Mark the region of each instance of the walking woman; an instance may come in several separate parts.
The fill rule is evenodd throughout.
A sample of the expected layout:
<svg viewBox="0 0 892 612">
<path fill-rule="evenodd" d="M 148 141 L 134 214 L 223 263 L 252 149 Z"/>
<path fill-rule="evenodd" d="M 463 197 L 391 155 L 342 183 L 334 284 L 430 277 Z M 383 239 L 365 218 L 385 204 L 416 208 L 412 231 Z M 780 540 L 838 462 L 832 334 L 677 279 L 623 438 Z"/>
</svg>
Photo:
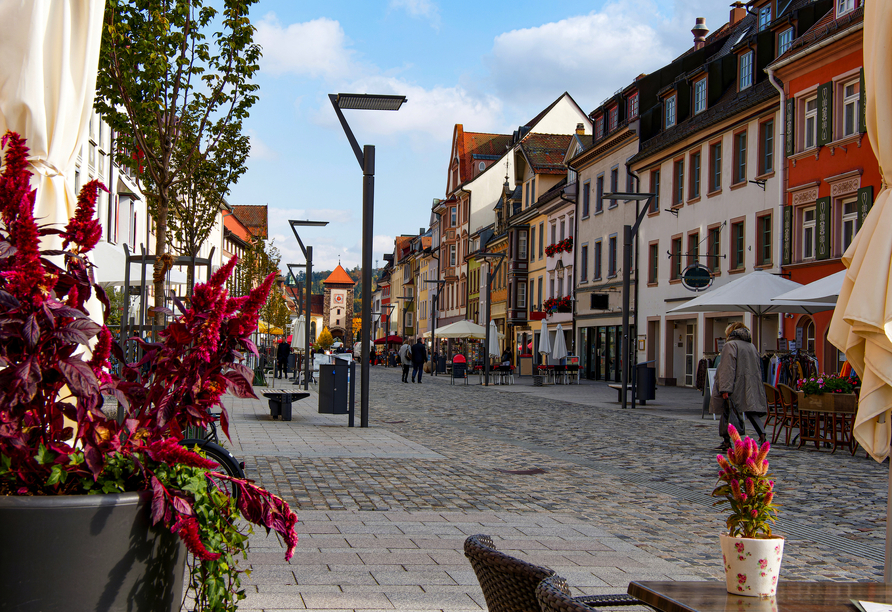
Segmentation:
<svg viewBox="0 0 892 612">
<path fill-rule="evenodd" d="M 720 431 L 723 441 L 719 449 L 726 450 L 730 447 L 730 437 L 728 433 L 729 421 L 743 436 L 745 427 L 740 414 L 745 415 L 755 429 L 760 445 L 766 441 L 766 434 L 762 419 L 767 412 L 767 400 L 761 374 L 761 359 L 757 349 L 753 346 L 750 331 L 743 323 L 737 322 L 727 326 L 725 330 L 726 341 L 723 347 L 719 365 L 716 372 L 710 405 L 710 413 L 721 414 Z"/>
</svg>

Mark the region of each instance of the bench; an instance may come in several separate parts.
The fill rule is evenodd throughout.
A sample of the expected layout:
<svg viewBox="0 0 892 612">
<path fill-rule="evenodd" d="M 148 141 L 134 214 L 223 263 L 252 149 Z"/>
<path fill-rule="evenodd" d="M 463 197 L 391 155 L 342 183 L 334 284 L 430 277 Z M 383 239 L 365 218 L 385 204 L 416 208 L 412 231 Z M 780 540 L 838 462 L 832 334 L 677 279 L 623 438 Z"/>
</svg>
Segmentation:
<svg viewBox="0 0 892 612">
<path fill-rule="evenodd" d="M 307 398 L 311 394 L 304 392 L 272 391 L 263 394 L 269 401 L 269 407 L 272 418 L 275 420 L 281 415 L 284 421 L 292 421 L 292 403 Z"/>
<path fill-rule="evenodd" d="M 617 391 L 618 396 L 617 402 L 622 402 L 623 398 L 623 388 L 622 384 L 617 383 L 613 384 L 608 384 L 608 387 Z M 636 402 L 642 404 L 640 405 L 646 406 L 646 400 L 640 399 L 636 397 Z M 631 385 L 627 385 L 626 388 L 627 391 L 631 391 L 634 387 Z"/>
</svg>

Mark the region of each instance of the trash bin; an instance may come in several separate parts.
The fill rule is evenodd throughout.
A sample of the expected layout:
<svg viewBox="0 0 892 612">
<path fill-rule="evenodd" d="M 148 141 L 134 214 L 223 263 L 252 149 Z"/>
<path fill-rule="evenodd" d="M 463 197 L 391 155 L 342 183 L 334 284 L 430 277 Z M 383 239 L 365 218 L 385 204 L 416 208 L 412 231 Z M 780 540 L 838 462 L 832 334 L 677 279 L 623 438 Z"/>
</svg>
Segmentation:
<svg viewBox="0 0 892 612">
<path fill-rule="evenodd" d="M 437 362 L 437 373 L 446 373 L 447 369 L 447 360 L 446 356 L 439 356 Z"/>
<path fill-rule="evenodd" d="M 637 386 L 636 393 L 636 398 L 642 405 L 646 405 L 646 401 L 655 399 L 656 383 L 656 368 L 651 366 L 655 361 L 644 362 L 638 363 L 636 367 Z"/>
<path fill-rule="evenodd" d="M 287 380 L 289 373 L 293 377 L 296 371 L 297 364 L 297 360 L 298 356 L 292 353 L 288 355 L 287 364 L 287 370 L 285 374 Z"/>
<path fill-rule="evenodd" d="M 355 374 L 354 376 L 355 363 L 336 358 L 333 364 L 321 364 L 319 370 L 319 380 L 318 393 L 319 399 L 318 410 L 319 414 L 352 414 L 354 400 Z"/>
</svg>

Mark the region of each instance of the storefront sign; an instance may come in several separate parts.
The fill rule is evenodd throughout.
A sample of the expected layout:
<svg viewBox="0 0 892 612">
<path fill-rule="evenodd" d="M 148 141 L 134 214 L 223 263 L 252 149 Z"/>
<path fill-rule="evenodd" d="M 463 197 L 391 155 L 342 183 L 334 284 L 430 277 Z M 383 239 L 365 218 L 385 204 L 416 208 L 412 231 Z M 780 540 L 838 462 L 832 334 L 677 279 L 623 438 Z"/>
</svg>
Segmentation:
<svg viewBox="0 0 892 612">
<path fill-rule="evenodd" d="M 683 272 L 681 279 L 683 286 L 689 290 L 698 292 L 706 289 L 710 287 L 713 281 L 713 277 L 711 271 L 705 266 L 699 263 L 694 263 L 687 267 Z"/>
<path fill-rule="evenodd" d="M 831 257 L 831 201 L 830 197 L 823 197 L 816 200 L 816 228 L 817 236 L 816 259 L 821 260 L 827 259 Z"/>
</svg>

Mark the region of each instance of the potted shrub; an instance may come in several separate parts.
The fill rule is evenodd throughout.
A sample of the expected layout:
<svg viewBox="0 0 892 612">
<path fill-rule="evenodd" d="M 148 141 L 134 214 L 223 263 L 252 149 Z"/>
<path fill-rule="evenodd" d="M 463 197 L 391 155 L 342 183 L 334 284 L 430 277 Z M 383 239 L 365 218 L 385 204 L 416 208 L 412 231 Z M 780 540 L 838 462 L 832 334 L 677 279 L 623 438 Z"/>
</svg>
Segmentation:
<svg viewBox="0 0 892 612">
<path fill-rule="evenodd" d="M 812 410 L 826 412 L 842 412 L 855 413 L 857 397 L 854 391 L 860 383 L 856 374 L 845 378 L 837 375 L 821 374 L 816 377 L 797 380 L 798 394 L 798 405 L 801 410 Z"/>
<path fill-rule="evenodd" d="M 96 296 L 108 317 L 109 303 L 102 289 L 93 282 L 92 264 L 83 256 L 94 247 L 102 233 L 94 211 L 99 182 L 88 183 L 80 193 L 76 213 L 64 230 L 38 225 L 33 215 L 35 192 L 31 190 L 25 142 L 10 132 L 0 146 L 6 149 L 4 170 L 0 178 L 0 539 L 4 546 L 0 561 L 0 609 L 35 610 L 89 609 L 158 611 L 179 609 L 182 598 L 185 550 L 191 552 L 189 594 L 197 609 L 232 610 L 245 595 L 240 589 L 238 559 L 247 549 L 246 521 L 277 531 L 287 545 L 286 560 L 294 553 L 296 516 L 284 501 L 249 482 L 218 472 L 219 465 L 179 445 L 184 429 L 210 424 L 210 407 L 219 407 L 221 429 L 228 434 L 228 415 L 219 398 L 228 390 L 241 397 L 255 397 L 251 386 L 252 372 L 240 363 L 245 352 L 257 353 L 248 336 L 257 328 L 258 314 L 274 279 L 272 274 L 247 297 L 229 298 L 224 285 L 235 264 L 234 258 L 194 291 L 190 307 L 176 303 L 181 312 L 153 344 L 137 338 L 146 352 L 138 363 L 123 364 L 119 374 L 111 373 L 110 358 L 125 359 L 107 327 L 89 319 L 86 303 Z M 115 396 L 125 411 L 122 424 L 103 413 L 103 394 Z M 41 250 L 40 240 L 56 234 L 62 239 L 62 250 Z M 149 370 L 143 381 L 138 374 L 143 365 Z"/>
<path fill-rule="evenodd" d="M 728 428 L 732 444 L 726 455 L 718 455 L 717 460 L 721 468 L 719 475 L 720 482 L 711 495 L 724 498 L 714 505 L 728 504 L 732 511 L 726 522 L 729 532 L 720 535 L 727 589 L 729 593 L 748 596 L 772 596 L 776 593 L 785 539 L 772 535 L 770 523 L 775 521 L 777 512 L 774 503 L 774 482 L 769 479 L 767 455 L 771 444 L 767 442 L 759 448 L 756 442 L 748 436 L 742 439 L 732 424 Z"/>
</svg>

